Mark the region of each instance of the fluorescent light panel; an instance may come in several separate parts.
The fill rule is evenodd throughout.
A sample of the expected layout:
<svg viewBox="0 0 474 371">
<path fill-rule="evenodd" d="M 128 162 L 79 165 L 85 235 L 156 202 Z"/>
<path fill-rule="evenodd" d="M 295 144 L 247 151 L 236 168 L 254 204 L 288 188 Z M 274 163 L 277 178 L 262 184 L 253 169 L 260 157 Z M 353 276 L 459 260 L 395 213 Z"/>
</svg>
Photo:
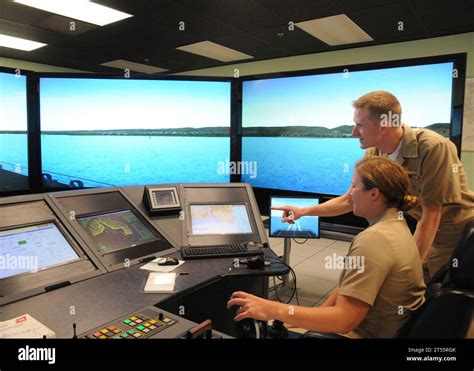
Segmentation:
<svg viewBox="0 0 474 371">
<path fill-rule="evenodd" d="M 5 47 L 27 51 L 31 51 L 47 45 L 43 43 L 33 41 L 21 38 L 0 34 L 0 46 Z"/>
<path fill-rule="evenodd" d="M 168 71 L 169 70 L 157 67 L 133 62 L 125 60 L 114 60 L 116 61 L 111 61 L 100 64 L 109 67 L 117 68 L 123 70 L 128 69 L 132 71 L 140 72 L 149 74 L 153 74 L 161 72 Z"/>
<path fill-rule="evenodd" d="M 373 41 L 373 38 L 369 35 L 348 17 L 344 14 L 333 16 L 295 23 L 299 28 L 322 41 L 331 46 Z"/>
<path fill-rule="evenodd" d="M 176 48 L 179 50 L 203 56 L 220 61 L 224 62 L 228 62 L 246 59 L 250 59 L 254 57 L 244 53 L 234 50 L 213 42 L 209 41 L 200 42 L 183 46 Z"/>
<path fill-rule="evenodd" d="M 101 26 L 116 22 L 120 20 L 132 17 L 132 15 L 101 5 L 93 3 L 87 0 L 15 0 L 15 2 L 32 7 L 63 16 L 94 24 Z"/>
</svg>

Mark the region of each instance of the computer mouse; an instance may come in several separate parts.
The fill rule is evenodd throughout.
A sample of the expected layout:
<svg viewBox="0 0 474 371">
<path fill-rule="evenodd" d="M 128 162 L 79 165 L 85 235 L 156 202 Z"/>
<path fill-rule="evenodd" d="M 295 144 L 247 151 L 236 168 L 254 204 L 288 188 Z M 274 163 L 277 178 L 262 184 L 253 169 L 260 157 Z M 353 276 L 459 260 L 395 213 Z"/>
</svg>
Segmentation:
<svg viewBox="0 0 474 371">
<path fill-rule="evenodd" d="M 162 258 L 159 262 L 158 260 L 158 265 L 163 266 L 177 265 L 179 264 L 179 260 L 175 258 L 169 257 L 165 258 Z"/>
</svg>

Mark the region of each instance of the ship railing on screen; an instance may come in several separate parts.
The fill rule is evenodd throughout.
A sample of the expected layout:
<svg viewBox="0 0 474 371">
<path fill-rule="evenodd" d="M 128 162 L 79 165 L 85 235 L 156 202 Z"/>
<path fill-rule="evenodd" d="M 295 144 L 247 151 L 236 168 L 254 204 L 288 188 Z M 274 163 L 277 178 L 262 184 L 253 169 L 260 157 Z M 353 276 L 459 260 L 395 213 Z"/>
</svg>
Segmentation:
<svg viewBox="0 0 474 371">
<path fill-rule="evenodd" d="M 116 185 L 104 182 L 89 179 L 65 174 L 48 171 L 44 170 L 43 173 L 43 179 L 45 183 L 56 184 L 68 185 L 75 188 L 92 187 L 115 187 Z"/>
</svg>

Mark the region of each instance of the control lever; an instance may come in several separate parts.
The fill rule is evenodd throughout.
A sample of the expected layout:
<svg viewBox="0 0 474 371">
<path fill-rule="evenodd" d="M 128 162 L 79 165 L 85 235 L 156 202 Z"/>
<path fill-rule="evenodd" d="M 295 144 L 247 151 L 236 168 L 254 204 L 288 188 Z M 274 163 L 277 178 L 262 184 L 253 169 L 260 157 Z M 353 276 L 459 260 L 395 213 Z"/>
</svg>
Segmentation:
<svg viewBox="0 0 474 371">
<path fill-rule="evenodd" d="M 208 319 L 187 331 L 185 337 L 187 339 L 195 339 L 201 337 L 205 338 L 206 339 L 212 339 L 212 320 Z"/>
</svg>

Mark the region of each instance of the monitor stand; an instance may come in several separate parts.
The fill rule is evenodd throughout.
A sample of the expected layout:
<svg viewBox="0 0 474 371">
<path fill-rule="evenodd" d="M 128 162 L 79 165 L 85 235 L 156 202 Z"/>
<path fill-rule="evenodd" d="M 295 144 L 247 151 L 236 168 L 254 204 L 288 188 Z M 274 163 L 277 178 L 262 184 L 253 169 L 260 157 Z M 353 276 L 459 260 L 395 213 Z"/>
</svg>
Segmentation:
<svg viewBox="0 0 474 371">
<path fill-rule="evenodd" d="M 284 238 L 284 245 L 283 260 L 289 267 L 290 265 L 291 243 L 291 238 Z M 287 275 L 282 276 L 282 285 L 281 287 L 285 290 L 289 288 L 290 284 L 290 273 L 286 274 Z"/>
</svg>

